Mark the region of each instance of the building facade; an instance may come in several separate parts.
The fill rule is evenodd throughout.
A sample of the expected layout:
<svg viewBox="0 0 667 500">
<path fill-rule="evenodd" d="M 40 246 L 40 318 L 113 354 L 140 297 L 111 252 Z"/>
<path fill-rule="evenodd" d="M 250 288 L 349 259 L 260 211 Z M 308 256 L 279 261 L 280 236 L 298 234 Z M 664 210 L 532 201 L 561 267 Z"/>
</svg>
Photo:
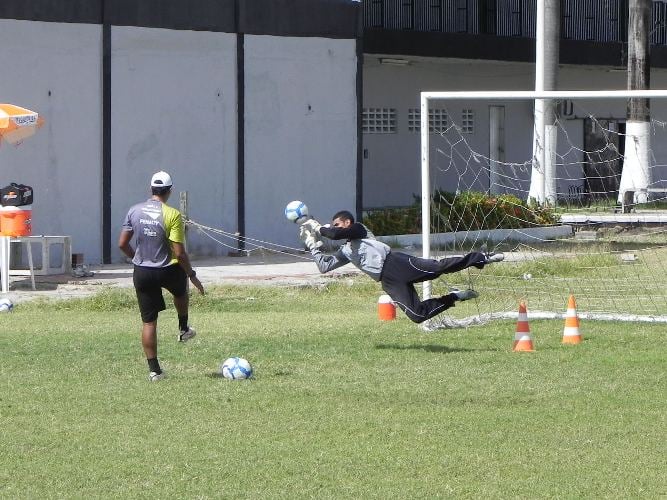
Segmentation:
<svg viewBox="0 0 667 500">
<path fill-rule="evenodd" d="M 20 182 L 34 186 L 33 233 L 72 235 L 73 249 L 91 263 L 120 261 L 116 242 L 126 208 L 148 196 L 148 178 L 160 168 L 172 173 L 176 191 L 187 192 L 188 216 L 200 223 L 248 238 L 248 249 L 263 241 L 297 247 L 296 232 L 283 217 L 284 204 L 296 198 L 307 202 L 313 214 L 324 220 L 341 207 L 361 213 L 367 208 L 410 204 L 420 192 L 419 93 L 424 90 L 531 90 L 535 79 L 535 0 L 220 0 L 161 1 L 159 10 L 147 0 L 4 0 L 0 4 L 0 100 L 35 109 L 47 120 L 44 128 L 18 148 L 0 148 L 0 183 Z M 560 89 L 622 89 L 626 87 L 627 39 L 627 0 L 562 1 L 559 82 Z M 449 121 L 464 125 L 461 135 L 470 150 L 490 157 L 502 150 L 503 160 L 521 166 L 532 149 L 532 102 L 461 102 L 445 104 L 432 118 L 441 127 Z M 651 37 L 651 87 L 667 89 L 667 10 L 663 1 L 655 1 Z M 218 255 L 247 247 L 230 236 L 219 243 L 191 230 L 188 245 L 193 255 Z M 622 127 L 626 115 L 623 102 L 600 102 L 588 111 Z M 587 133 L 586 115 L 565 116 L 571 144 L 584 150 Z M 463 177 L 459 170 L 437 167 L 435 188 L 454 190 Z M 491 179 L 467 168 L 464 185 L 490 191 Z M 575 190 L 585 189 L 582 173 L 568 173 Z M 518 168 L 512 174 L 526 186 L 530 168 Z M 663 103 L 655 102 L 652 109 L 664 114 Z M 571 192 L 572 186 L 561 185 L 558 192 Z M 502 144 L 496 141 L 502 125 Z"/>
<path fill-rule="evenodd" d="M 363 175 L 364 208 L 410 205 L 421 193 L 419 111 L 421 91 L 502 91 L 535 89 L 535 37 L 536 1 L 522 0 L 368 0 L 364 2 Z M 525 200 L 530 186 L 533 131 L 533 102 L 495 100 L 438 102 L 431 118 L 431 188 L 452 192 L 465 188 L 514 194 Z M 627 88 L 627 44 L 628 0 L 561 0 L 560 24 L 561 37 L 557 88 L 563 90 L 621 90 Z M 599 100 L 567 104 L 559 120 L 562 129 L 556 151 L 562 164 L 557 171 L 559 197 L 601 196 L 617 189 L 622 165 L 611 146 L 623 153 L 626 112 L 626 100 Z M 651 89 L 667 89 L 667 2 L 653 1 L 650 39 Z M 654 159 L 653 186 L 657 191 L 667 188 L 667 149 L 664 138 L 651 142 Z M 667 115 L 667 103 L 663 98 L 651 101 L 651 109 L 659 125 Z M 488 164 L 497 160 L 501 165 L 501 187 L 492 181 Z M 588 155 L 583 151 L 597 151 L 601 146 L 608 149 L 603 155 Z M 652 128 L 660 134 L 663 126 Z M 476 160 L 487 161 L 486 168 Z"/>
<path fill-rule="evenodd" d="M 264 0 L 249 2 L 230 0 L 161 1 L 159 11 L 148 0 L 44 0 L 29 2 L 7 0 L 0 3 L 0 65 L 4 70 L 0 85 L 0 99 L 38 111 L 47 120 L 43 128 L 21 147 L 0 149 L 0 183 L 20 182 L 34 187 L 33 234 L 71 234 L 74 253 L 83 253 L 87 263 L 114 262 L 122 258 L 115 244 L 128 206 L 148 197 L 150 174 L 163 169 L 171 172 L 177 192 L 187 192 L 188 216 L 202 224 L 260 241 L 297 246 L 296 232 L 283 217 L 284 206 L 293 199 L 306 200 L 316 214 L 328 213 L 340 206 L 357 207 L 358 114 L 360 6 L 346 1 Z M 220 255 L 240 247 L 232 236 L 218 243 L 192 230 L 187 237 L 192 255 Z M 170 204 L 180 206 L 177 194 Z"/>
</svg>

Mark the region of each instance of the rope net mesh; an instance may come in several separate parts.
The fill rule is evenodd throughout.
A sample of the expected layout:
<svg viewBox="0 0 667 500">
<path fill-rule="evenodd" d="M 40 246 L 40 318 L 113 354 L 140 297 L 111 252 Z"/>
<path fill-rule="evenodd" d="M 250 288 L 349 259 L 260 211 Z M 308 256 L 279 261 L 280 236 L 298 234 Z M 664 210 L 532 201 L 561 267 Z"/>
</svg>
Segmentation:
<svg viewBox="0 0 667 500">
<path fill-rule="evenodd" d="M 553 129 L 555 136 L 553 188 L 556 194 L 547 204 L 530 203 L 532 168 L 544 169 L 533 157 L 514 159 L 510 151 L 534 151 L 532 133 L 520 134 L 516 120 L 531 120 L 533 101 L 508 104 L 502 123 L 474 119 L 478 114 L 488 116 L 489 102 L 464 103 L 435 101 L 428 115 L 436 108 L 437 123 L 430 121 L 429 147 L 431 198 L 430 242 L 432 258 L 480 250 L 505 253 L 505 261 L 480 270 L 470 269 L 433 281 L 431 296 L 446 293 L 447 289 L 472 287 L 480 293 L 480 298 L 459 304 L 424 325 L 426 329 L 449 328 L 481 324 L 494 319 L 516 317 L 519 301 L 526 301 L 531 317 L 561 318 L 566 312 L 569 294 L 575 295 L 579 316 L 593 319 L 625 321 L 667 321 L 667 234 L 667 142 L 665 122 L 653 118 L 649 125 L 647 179 L 645 198 L 627 197 L 625 205 L 619 201 L 622 170 L 637 139 L 627 134 L 625 119 L 608 118 L 625 115 L 626 100 L 618 99 L 600 116 L 601 103 L 574 101 L 559 105 Z M 491 128 L 496 127 L 496 142 L 488 141 Z M 420 211 L 416 204 L 408 210 Z"/>
</svg>

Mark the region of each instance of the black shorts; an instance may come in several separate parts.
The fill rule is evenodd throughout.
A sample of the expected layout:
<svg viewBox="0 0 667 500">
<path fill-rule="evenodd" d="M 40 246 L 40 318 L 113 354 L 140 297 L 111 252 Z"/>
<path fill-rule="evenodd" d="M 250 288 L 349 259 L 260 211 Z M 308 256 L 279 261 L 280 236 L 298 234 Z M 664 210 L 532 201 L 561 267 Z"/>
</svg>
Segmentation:
<svg viewBox="0 0 667 500">
<path fill-rule="evenodd" d="M 174 297 L 178 298 L 187 294 L 187 276 L 182 267 L 178 263 L 170 266 L 162 268 L 152 268 L 140 266 L 134 266 L 133 281 L 137 297 L 142 320 L 145 323 L 156 321 L 159 312 L 165 310 L 166 306 L 162 293 L 162 288 L 167 289 Z"/>
</svg>

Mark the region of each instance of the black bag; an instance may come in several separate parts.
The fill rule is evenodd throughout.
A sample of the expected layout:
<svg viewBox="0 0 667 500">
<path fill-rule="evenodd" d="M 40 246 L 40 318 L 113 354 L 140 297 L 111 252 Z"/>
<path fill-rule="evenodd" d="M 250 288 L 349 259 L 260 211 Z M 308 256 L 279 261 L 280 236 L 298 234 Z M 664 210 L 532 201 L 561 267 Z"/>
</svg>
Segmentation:
<svg viewBox="0 0 667 500">
<path fill-rule="evenodd" d="M 12 183 L 10 185 L 0 189 L 0 204 L 3 206 L 18 206 L 31 205 L 33 202 L 33 187 L 22 184 Z"/>
</svg>

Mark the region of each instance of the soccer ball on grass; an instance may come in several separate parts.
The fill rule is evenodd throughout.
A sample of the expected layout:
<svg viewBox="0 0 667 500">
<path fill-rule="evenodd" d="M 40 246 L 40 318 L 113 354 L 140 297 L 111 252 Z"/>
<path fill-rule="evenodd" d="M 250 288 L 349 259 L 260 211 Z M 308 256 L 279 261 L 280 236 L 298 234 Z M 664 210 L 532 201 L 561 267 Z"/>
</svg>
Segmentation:
<svg viewBox="0 0 667 500">
<path fill-rule="evenodd" d="M 0 301 L 0 313 L 5 312 L 10 312 L 12 311 L 14 306 L 11 300 L 7 298 L 1 298 Z"/>
<path fill-rule="evenodd" d="M 308 217 L 309 213 L 306 204 L 300 201 L 296 200 L 288 203 L 285 209 L 285 214 L 286 218 L 292 222 L 297 223 L 301 218 Z"/>
<path fill-rule="evenodd" d="M 253 373 L 252 367 L 246 359 L 239 357 L 230 357 L 224 361 L 220 368 L 220 372 L 223 377 L 232 380 L 240 380 L 250 378 Z"/>
</svg>

